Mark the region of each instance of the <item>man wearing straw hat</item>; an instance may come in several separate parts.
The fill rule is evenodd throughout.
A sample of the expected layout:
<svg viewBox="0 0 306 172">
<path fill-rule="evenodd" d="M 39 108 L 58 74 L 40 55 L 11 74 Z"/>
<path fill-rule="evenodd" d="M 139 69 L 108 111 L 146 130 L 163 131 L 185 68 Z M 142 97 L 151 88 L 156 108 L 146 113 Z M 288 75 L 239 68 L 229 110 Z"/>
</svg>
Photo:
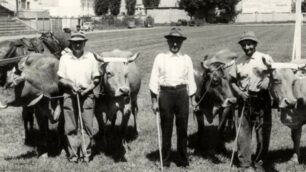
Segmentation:
<svg viewBox="0 0 306 172">
<path fill-rule="evenodd" d="M 152 70 L 149 86 L 151 92 L 152 102 L 152 108 L 155 113 L 160 111 L 162 138 L 162 151 L 163 165 L 169 168 L 171 159 L 171 141 L 174 115 L 176 117 L 177 137 L 177 142 L 178 160 L 177 165 L 185 167 L 189 166 L 189 161 L 187 155 L 187 131 L 189 108 L 189 97 L 192 101 L 192 104 L 195 105 L 194 95 L 196 91 L 196 85 L 193 72 L 193 65 L 191 59 L 188 55 L 180 53 L 180 51 L 183 41 L 187 39 L 181 32 L 180 28 L 172 28 L 169 34 L 165 35 L 169 48 L 169 52 L 158 54 L 155 59 Z"/>
<path fill-rule="evenodd" d="M 92 152 L 93 126 L 94 110 L 93 112 L 94 100 L 93 90 L 99 82 L 100 74 L 98 68 L 98 64 L 94 57 L 93 53 L 85 52 L 84 49 L 87 39 L 83 32 L 72 33 L 70 40 L 70 48 L 72 52 L 63 54 L 60 60 L 58 72 L 59 82 L 65 91 L 64 96 L 64 106 L 65 134 L 67 137 L 68 144 L 67 144 L 69 153 L 68 160 L 76 163 L 80 160 L 87 163 L 90 160 Z"/>
<path fill-rule="evenodd" d="M 243 33 L 238 43 L 239 43 L 244 52 L 243 56 L 237 59 L 235 71 L 232 71 L 232 86 L 238 96 L 239 112 L 239 118 L 238 123 L 242 123 L 236 126 L 241 126 L 239 131 L 237 140 L 238 146 L 238 158 L 243 172 L 254 168 L 258 171 L 264 171 L 263 164 L 264 160 L 268 151 L 271 128 L 271 102 L 268 90 L 269 82 L 269 77 L 262 78 L 261 72 L 267 69 L 262 59 L 264 58 L 268 63 L 272 63 L 273 59 L 269 55 L 256 51 L 258 40 L 253 31 L 248 31 Z M 257 141 L 257 147 L 254 159 L 252 159 L 252 134 L 253 128 L 255 129 Z"/>
</svg>

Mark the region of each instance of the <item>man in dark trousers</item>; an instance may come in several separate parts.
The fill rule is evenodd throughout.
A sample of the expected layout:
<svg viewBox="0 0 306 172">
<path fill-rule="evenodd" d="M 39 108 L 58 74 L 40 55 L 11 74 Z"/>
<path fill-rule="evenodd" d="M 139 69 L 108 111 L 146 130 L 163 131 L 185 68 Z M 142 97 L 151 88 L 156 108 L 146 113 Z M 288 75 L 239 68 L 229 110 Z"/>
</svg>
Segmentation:
<svg viewBox="0 0 306 172">
<path fill-rule="evenodd" d="M 91 158 L 92 153 L 93 135 L 94 105 L 94 97 L 93 90 L 99 82 L 100 74 L 98 68 L 98 63 L 94 57 L 93 53 L 84 51 L 85 44 L 87 40 L 86 36 L 80 32 L 71 34 L 70 44 L 71 52 L 63 53 L 59 63 L 58 75 L 59 77 L 59 82 L 63 87 L 65 91 L 64 98 L 64 106 L 65 134 L 67 137 L 69 154 L 68 159 L 71 162 L 75 162 L 82 161 L 87 163 Z M 79 104 L 78 102 L 77 97 L 79 97 Z M 80 110 L 82 114 L 78 114 Z M 83 125 L 83 132 L 82 129 L 82 123 Z M 80 107 L 77 105 L 80 104 Z"/>
<path fill-rule="evenodd" d="M 267 69 L 262 59 L 264 58 L 267 63 L 272 63 L 273 59 L 269 55 L 256 51 L 258 40 L 253 31 L 248 31 L 243 33 L 238 43 L 239 43 L 244 52 L 244 55 L 236 60 L 236 66 L 235 70 L 231 72 L 232 77 L 231 84 L 238 97 L 239 111 L 239 118 L 236 123 L 238 127 L 241 119 L 241 128 L 238 137 L 238 158 L 240 163 L 241 171 L 246 171 L 253 170 L 253 166 L 258 171 L 264 171 L 263 164 L 268 151 L 271 129 L 271 99 L 268 90 L 269 82 L 270 82 L 268 77 L 262 77 L 262 72 Z M 257 147 L 254 159 L 252 159 L 252 130 L 255 129 L 257 141 Z"/>
<path fill-rule="evenodd" d="M 177 142 L 178 160 L 177 165 L 185 167 L 189 166 L 189 163 L 187 155 L 187 132 L 189 108 L 189 97 L 191 100 L 193 105 L 196 105 L 194 95 L 196 91 L 196 85 L 193 72 L 193 65 L 191 59 L 188 55 L 179 52 L 183 42 L 186 38 L 181 32 L 180 28 L 172 28 L 169 34 L 164 36 L 166 37 L 169 47 L 169 52 L 158 54 L 155 59 L 152 70 L 149 86 L 151 92 L 152 102 L 152 108 L 154 112 L 160 111 L 162 138 L 162 147 L 163 165 L 169 168 L 171 159 L 171 141 L 174 116 L 176 117 L 177 137 Z"/>
</svg>

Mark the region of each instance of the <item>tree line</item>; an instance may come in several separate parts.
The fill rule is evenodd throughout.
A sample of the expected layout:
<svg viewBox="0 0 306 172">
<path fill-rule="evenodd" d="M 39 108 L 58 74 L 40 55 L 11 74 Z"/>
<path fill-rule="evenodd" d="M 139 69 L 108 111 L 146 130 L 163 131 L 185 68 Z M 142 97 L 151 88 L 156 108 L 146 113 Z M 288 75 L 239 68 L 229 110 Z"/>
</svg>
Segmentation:
<svg viewBox="0 0 306 172">
<path fill-rule="evenodd" d="M 187 12 L 191 19 L 196 18 L 204 19 L 209 22 L 213 18 L 218 18 L 218 22 L 230 22 L 236 17 L 238 13 L 235 8 L 237 4 L 240 0 L 179 0 L 178 2 L 179 8 L 183 9 Z M 97 16 L 105 15 L 109 13 L 114 16 L 119 15 L 120 11 L 121 0 L 94 0 L 94 11 Z M 136 0 L 124 0 L 126 5 L 127 15 L 134 15 L 135 11 Z M 157 8 L 161 0 L 142 0 L 145 8 Z M 218 13 L 216 15 L 216 9 L 219 9 Z"/>
</svg>

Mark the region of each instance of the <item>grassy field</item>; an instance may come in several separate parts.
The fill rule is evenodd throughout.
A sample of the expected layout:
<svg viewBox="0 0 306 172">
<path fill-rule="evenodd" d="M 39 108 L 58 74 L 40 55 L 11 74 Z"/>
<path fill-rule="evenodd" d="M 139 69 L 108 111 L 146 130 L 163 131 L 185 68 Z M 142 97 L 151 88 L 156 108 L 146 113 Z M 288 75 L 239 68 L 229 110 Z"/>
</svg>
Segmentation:
<svg viewBox="0 0 306 172">
<path fill-rule="evenodd" d="M 120 32 L 94 33 L 88 35 L 89 39 L 87 46 L 90 51 L 101 52 L 111 50 L 115 48 L 130 50 L 134 52 L 140 52 L 141 55 L 136 62 L 140 69 L 142 76 L 142 86 L 138 100 L 139 106 L 138 123 L 141 130 L 138 137 L 130 141 L 131 149 L 128 162 L 115 162 L 111 155 L 100 151 L 88 165 L 68 163 L 64 150 L 59 156 L 51 157 L 45 160 L 37 159 L 35 149 L 24 145 L 24 131 L 21 116 L 21 108 L 8 108 L 0 111 L 0 171 L 159 171 L 157 148 L 158 150 L 157 134 L 155 118 L 151 110 L 150 97 L 148 87 L 148 82 L 154 58 L 160 52 L 167 51 L 167 45 L 163 36 L 168 33 L 169 29 L 165 27 L 142 30 L 129 30 Z M 183 45 L 182 51 L 190 55 L 192 58 L 194 65 L 198 65 L 205 54 L 214 52 L 227 47 L 241 55 L 242 51 L 237 43 L 240 35 L 246 30 L 251 30 L 255 31 L 260 41 L 258 46 L 258 50 L 269 54 L 273 57 L 275 61 L 289 61 L 292 49 L 293 25 L 264 25 L 260 26 L 216 25 L 215 26 L 193 27 L 182 28 L 188 38 Z M 230 156 L 233 144 L 231 140 L 225 144 L 227 152 L 223 153 L 218 153 L 214 151 L 215 145 L 213 141 L 216 134 L 216 122 L 211 125 L 207 125 L 206 136 L 203 140 L 203 144 L 204 150 L 199 153 L 194 153 L 194 144 L 197 132 L 197 124 L 190 112 L 188 133 L 189 137 L 188 151 L 190 159 L 190 166 L 189 171 L 227 171 L 230 161 Z M 292 153 L 292 144 L 290 136 L 290 130 L 280 123 L 279 112 L 273 111 L 273 119 L 272 132 L 269 153 L 269 161 L 268 171 L 306 171 L 306 134 L 303 135 L 301 141 L 301 164 L 294 164 L 289 161 Z M 178 168 L 173 162 L 169 171 L 186 171 L 186 169 Z M 176 150 L 176 133 L 174 128 L 173 140 L 173 149 Z M 302 55 L 304 55 L 306 36 L 303 34 L 303 39 Z M 132 117 L 129 125 L 133 124 Z M 302 33 L 306 32 L 305 26 Z M 234 166 L 233 170 L 238 170 Z"/>
</svg>

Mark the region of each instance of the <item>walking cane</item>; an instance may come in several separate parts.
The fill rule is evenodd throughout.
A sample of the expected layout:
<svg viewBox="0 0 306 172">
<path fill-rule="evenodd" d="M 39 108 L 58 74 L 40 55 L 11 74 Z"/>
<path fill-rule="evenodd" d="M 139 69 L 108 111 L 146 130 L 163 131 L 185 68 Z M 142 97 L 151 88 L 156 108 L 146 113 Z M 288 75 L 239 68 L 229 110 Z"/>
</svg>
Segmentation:
<svg viewBox="0 0 306 172">
<path fill-rule="evenodd" d="M 233 164 L 234 156 L 237 146 L 238 138 L 240 131 L 243 117 L 245 108 L 245 103 L 246 105 L 245 101 L 241 112 L 241 116 L 239 120 L 239 123 L 236 136 L 235 139 L 232 152 L 231 159 L 230 163 L 229 172 L 231 172 L 231 169 Z"/>
<path fill-rule="evenodd" d="M 160 114 L 157 110 L 156 115 L 156 122 L 158 134 L 158 138 L 159 150 L 160 159 L 161 171 L 163 172 L 163 166 L 162 151 L 161 141 L 160 126 Z"/>
<path fill-rule="evenodd" d="M 82 113 L 81 111 L 80 100 L 79 93 L 76 94 L 77 98 L 78 112 L 80 121 L 81 131 L 83 146 L 83 151 L 85 158 L 87 153 L 86 151 L 86 147 L 85 143 L 86 144 L 84 135 L 83 126 L 82 116 L 81 113 Z"/>
</svg>

